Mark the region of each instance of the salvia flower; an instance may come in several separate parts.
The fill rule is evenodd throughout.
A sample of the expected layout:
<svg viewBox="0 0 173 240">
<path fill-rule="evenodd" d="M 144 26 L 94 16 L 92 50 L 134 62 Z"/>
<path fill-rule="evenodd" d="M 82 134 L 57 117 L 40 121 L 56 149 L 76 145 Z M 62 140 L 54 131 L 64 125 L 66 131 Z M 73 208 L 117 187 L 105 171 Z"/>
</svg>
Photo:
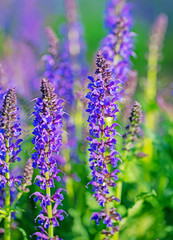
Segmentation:
<svg viewBox="0 0 173 240">
<path fill-rule="evenodd" d="M 150 34 L 149 50 L 147 59 L 148 61 L 148 66 L 147 77 L 145 85 L 144 93 L 145 93 L 144 99 L 148 106 L 148 111 L 146 112 L 145 119 L 145 127 L 150 130 L 154 132 L 156 123 L 156 118 L 155 110 L 152 106 L 156 103 L 157 89 L 157 80 L 158 70 L 159 58 L 161 54 L 161 50 L 164 37 L 166 30 L 168 19 L 166 15 L 162 13 L 157 18 L 152 28 L 151 35 Z M 151 162 L 153 154 L 153 148 L 152 141 L 147 135 L 144 139 L 143 150 L 148 156 L 144 161 Z"/>
<path fill-rule="evenodd" d="M 51 83 L 45 78 L 41 78 L 41 90 L 42 94 L 41 98 L 38 98 L 35 107 L 34 115 L 35 117 L 34 123 L 33 123 L 35 127 L 33 132 L 34 136 L 33 142 L 35 146 L 35 152 L 32 156 L 33 162 L 33 167 L 40 169 L 40 174 L 36 176 L 35 182 L 41 189 L 45 190 L 45 193 L 36 192 L 34 193 L 35 197 L 34 199 L 37 203 L 38 200 L 42 209 L 40 213 L 36 219 L 39 223 L 45 230 L 48 229 L 48 233 L 34 233 L 37 235 L 37 239 L 53 239 L 54 235 L 53 232 L 53 228 L 59 225 L 59 221 L 62 221 L 64 217 L 63 214 L 67 214 L 62 210 L 57 208 L 63 203 L 61 203 L 64 198 L 61 192 L 65 190 L 59 187 L 53 195 L 52 193 L 52 189 L 55 188 L 55 182 L 60 182 L 61 178 L 59 175 L 61 171 L 58 169 L 58 165 L 56 160 L 56 156 L 58 155 L 62 145 L 62 136 L 61 138 L 63 124 L 62 119 L 63 113 L 63 108 L 62 106 L 63 100 L 57 98 L 57 96 L 54 91 L 55 89 Z M 47 238 L 41 238 L 42 234 L 47 236 Z"/>
<path fill-rule="evenodd" d="M 69 148 L 70 150 L 70 156 L 71 158 L 76 160 L 78 159 L 76 153 L 77 145 L 77 141 L 75 131 L 76 133 L 76 128 L 72 118 L 69 116 L 73 113 L 74 115 L 76 104 L 74 94 L 74 77 L 70 55 L 69 48 L 68 50 L 68 45 L 65 40 L 64 43 L 61 47 L 58 45 L 59 41 L 55 34 L 51 28 L 47 28 L 47 35 L 50 48 L 49 49 L 49 53 L 51 53 L 44 56 L 43 55 L 43 60 L 45 60 L 46 66 L 46 70 L 44 74 L 54 86 L 58 95 L 64 99 L 65 101 L 64 111 L 67 113 L 64 116 L 66 120 L 66 130 L 68 133 L 68 137 L 66 143 L 64 143 L 65 147 Z M 57 53 L 55 54 L 56 50 L 57 48 Z"/>
<path fill-rule="evenodd" d="M 1 186 L 5 186 L 5 183 L 13 184 L 17 183 L 18 184 L 20 182 L 19 177 L 13 177 L 12 175 L 10 179 L 6 179 L 5 176 L 6 173 L 9 172 L 9 165 L 14 162 L 16 161 L 14 160 L 21 161 L 17 154 L 21 151 L 21 147 L 20 144 L 22 140 L 17 138 L 21 135 L 21 130 L 19 122 L 18 123 L 19 118 L 17 114 L 17 103 L 15 89 L 13 88 L 14 89 L 9 89 L 7 93 L 4 98 L 3 105 L 0 117 L 0 156 L 1 176 L 1 180 L 0 182 Z M 9 162 L 8 164 L 6 160 L 7 154 L 9 154 Z"/>
<path fill-rule="evenodd" d="M 110 61 L 113 74 L 115 74 L 117 79 L 119 79 L 119 83 L 121 84 L 125 83 L 128 79 L 128 74 L 130 70 L 130 58 L 133 53 L 133 35 L 135 35 L 131 32 L 132 26 L 132 19 L 130 11 L 131 5 L 123 0 L 110 0 L 107 6 L 105 24 L 109 31 L 108 35 L 103 39 L 101 48 L 104 56 L 108 61 Z"/>
<path fill-rule="evenodd" d="M 49 27 L 50 28 L 46 28 L 46 30 L 49 46 L 49 54 L 44 55 L 42 58 L 45 62 L 45 68 L 44 76 L 52 83 L 53 83 L 56 90 L 61 97 L 65 100 L 67 104 L 65 104 L 65 111 L 69 112 L 70 108 L 75 105 L 74 104 L 74 81 L 71 66 L 70 60 L 70 56 L 67 47 L 64 45 L 61 49 L 59 46 L 59 41 L 54 31 Z"/>
<path fill-rule="evenodd" d="M 146 98 L 149 103 L 155 100 L 157 92 L 156 83 L 158 70 L 158 66 L 159 58 L 161 54 L 161 50 L 167 26 L 168 19 L 166 15 L 162 13 L 157 18 L 152 28 L 151 32 L 149 45 L 148 62 L 148 71 L 147 76 L 146 89 L 145 94 L 146 92 Z M 151 124 L 154 125 L 154 119 Z M 151 129 L 155 128 L 153 126 L 149 128 Z"/>
<path fill-rule="evenodd" d="M 4 224 L 5 235 L 4 239 L 10 239 L 11 217 L 11 211 L 10 207 L 12 198 L 12 193 L 15 187 L 20 185 L 21 183 L 22 176 L 13 176 L 11 170 L 10 172 L 10 167 L 12 163 L 16 160 L 20 161 L 18 154 L 21 150 L 20 144 L 22 141 L 19 137 L 21 133 L 20 123 L 18 122 L 19 118 L 17 114 L 17 102 L 15 90 L 14 88 L 8 90 L 8 91 L 4 98 L 2 110 L 0 114 L 0 188 L 4 193 L 4 197 L 1 201 L 1 205 L 4 199 L 4 208 L 6 214 Z"/>
<path fill-rule="evenodd" d="M 86 111 L 89 113 L 88 121 L 89 123 L 89 132 L 90 136 L 87 138 L 89 142 L 89 149 L 90 154 L 89 163 L 91 171 L 92 179 L 90 183 L 93 187 L 93 195 L 100 206 L 105 207 L 102 211 L 98 213 L 97 212 L 92 215 L 91 219 L 96 221 L 97 226 L 102 219 L 107 228 L 102 233 L 108 236 L 114 235 L 114 232 L 118 230 L 117 223 L 121 218 L 114 208 L 109 208 L 109 203 L 113 201 L 120 201 L 115 196 L 111 194 L 111 189 L 114 189 L 116 186 L 116 181 L 118 180 L 118 176 L 117 176 L 120 171 L 117 167 L 118 162 L 120 161 L 119 157 L 119 153 L 115 150 L 116 142 L 117 142 L 115 137 L 118 133 L 116 129 L 118 123 L 109 124 L 106 122 L 112 118 L 115 122 L 117 119 L 117 114 L 119 111 L 118 104 L 116 103 L 118 99 L 118 88 L 113 78 L 110 70 L 110 66 L 103 56 L 103 54 L 98 50 L 96 61 L 97 68 L 95 72 L 96 75 L 95 78 L 91 76 L 88 77 L 91 82 L 88 86 L 89 91 L 86 97 L 89 99 L 88 108 Z"/>
<path fill-rule="evenodd" d="M 53 31 L 51 27 L 47 27 L 46 30 L 46 34 L 49 46 L 48 52 L 49 50 L 49 52 L 52 56 L 57 57 L 59 46 L 59 40 L 56 35 L 54 31 Z"/>
<path fill-rule="evenodd" d="M 46 67 L 44 75 L 53 84 L 55 88 L 57 93 L 65 100 L 65 111 L 69 114 L 72 108 L 74 108 L 75 101 L 74 94 L 74 79 L 71 66 L 70 59 L 70 54 L 65 43 L 61 48 L 59 45 L 59 41 L 54 31 L 49 27 L 46 30 L 49 46 L 49 54 L 44 55 L 42 58 L 45 62 L 46 63 L 45 67 Z"/>
<path fill-rule="evenodd" d="M 132 108 L 131 114 L 129 118 L 129 123 L 126 127 L 126 131 L 127 131 L 123 136 L 124 140 L 125 140 L 124 144 L 124 148 L 129 151 L 132 147 L 134 142 L 137 138 L 137 134 L 139 133 L 140 129 L 140 124 L 142 120 L 142 113 L 141 106 L 136 100 Z"/>
<path fill-rule="evenodd" d="M 71 146 L 70 151 L 70 155 L 71 159 L 79 160 L 76 153 L 77 147 L 77 139 L 81 138 L 80 134 L 82 126 L 82 116 L 81 105 L 77 92 L 78 91 L 82 92 L 82 88 L 84 88 L 86 82 L 85 81 L 87 75 L 88 69 L 88 65 L 87 65 L 85 53 L 86 53 L 86 44 L 84 38 L 84 28 L 80 19 L 78 8 L 76 0 L 65 0 L 65 8 L 66 12 L 67 22 L 63 27 L 63 34 L 64 36 L 63 47 L 68 53 L 73 80 L 73 86 L 74 102 L 73 107 L 71 104 L 71 115 L 73 116 L 77 113 L 80 120 L 76 126 L 71 118 L 67 122 L 67 130 L 69 134 L 68 141 L 68 146 Z M 76 139 L 74 138 L 76 132 L 78 132 Z"/>
<path fill-rule="evenodd" d="M 168 17 L 163 13 L 159 15 L 154 24 L 151 32 L 150 41 L 150 50 L 152 50 L 158 52 L 159 55 L 160 51 L 160 50 L 162 46 L 164 35 L 165 37 L 165 32 L 167 27 Z"/>
</svg>

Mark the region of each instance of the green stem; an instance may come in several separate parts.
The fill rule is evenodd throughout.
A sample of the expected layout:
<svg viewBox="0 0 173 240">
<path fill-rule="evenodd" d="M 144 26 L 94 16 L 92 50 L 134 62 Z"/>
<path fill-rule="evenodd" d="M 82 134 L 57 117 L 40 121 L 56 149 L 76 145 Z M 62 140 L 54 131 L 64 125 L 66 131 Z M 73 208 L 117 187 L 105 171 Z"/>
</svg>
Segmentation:
<svg viewBox="0 0 173 240">
<path fill-rule="evenodd" d="M 117 232 L 116 231 L 112 237 L 112 240 L 119 240 L 119 231 L 118 231 Z"/>
<path fill-rule="evenodd" d="M 110 208 L 109 204 L 110 205 L 108 201 L 106 201 L 105 204 L 105 211 L 108 216 L 110 216 Z M 104 129 L 105 126 L 103 125 L 102 125 L 101 129 L 102 127 L 101 140 L 104 144 L 106 140 L 106 138 L 105 140 Z M 105 107 L 103 105 L 102 112 L 102 113 L 106 123 L 108 123 L 108 122 L 113 120 L 111 119 L 106 119 L 105 114 L 104 116 L 104 111 Z M 103 235 L 104 234 L 101 234 L 100 239 L 105 239 Z M 102 153 L 102 156 L 104 160 L 105 158 L 105 153 Z M 109 228 L 109 231 L 111 231 L 111 228 Z M 106 198 L 106 195 L 105 196 Z"/>
<path fill-rule="evenodd" d="M 116 204 L 119 205 L 121 204 L 122 192 L 122 184 L 123 186 L 122 181 L 122 177 L 123 179 L 122 175 L 120 178 L 119 176 L 119 179 L 117 183 L 116 190 L 116 196 L 120 201 Z M 123 164 L 120 166 L 120 169 L 122 173 L 123 174 L 125 167 L 125 162 L 127 155 L 128 151 L 126 149 L 122 157 Z"/>
<path fill-rule="evenodd" d="M 48 230 L 48 232 L 49 238 L 53 238 L 54 237 L 53 226 L 52 220 L 51 220 L 53 216 L 52 215 L 52 204 L 50 201 L 50 205 L 47 206 L 47 209 L 48 217 L 50 220 L 50 224 Z M 46 186 L 46 196 L 47 194 L 50 198 L 51 196 L 51 191 L 50 187 Z M 46 180 L 49 180 L 49 171 L 45 173 L 46 177 Z"/>
<path fill-rule="evenodd" d="M 151 43 L 149 47 L 148 64 L 147 80 L 145 90 L 145 97 L 146 101 L 148 104 L 153 103 L 156 101 L 157 89 L 157 75 L 158 69 L 157 71 L 158 64 L 159 50 L 157 46 L 157 44 L 154 48 L 153 43 Z M 145 137 L 143 146 L 144 144 L 143 150 L 148 156 L 145 157 L 144 160 L 147 165 L 147 166 L 151 164 L 150 163 L 152 159 L 153 151 L 153 145 L 151 140 L 149 137 Z M 146 129 L 148 129 L 152 131 L 154 131 L 156 122 L 156 111 L 154 110 L 149 110 L 146 112 L 145 123 Z"/>
<path fill-rule="evenodd" d="M 74 195 L 73 184 L 73 180 L 71 176 L 70 177 L 71 173 L 71 169 L 70 156 L 70 150 L 68 149 L 64 149 L 64 153 L 63 151 L 64 157 L 66 161 L 64 168 L 64 171 L 68 177 L 66 183 L 66 188 L 68 192 L 69 205 L 70 204 L 72 204 L 73 206 L 74 200 Z M 63 134 L 63 143 L 66 147 L 66 145 L 68 142 L 68 138 L 67 134 Z M 64 128 L 66 132 L 66 126 L 64 123 Z"/>
<path fill-rule="evenodd" d="M 107 201 L 105 204 L 105 208 L 107 215 L 110 215 L 109 204 Z"/>
<path fill-rule="evenodd" d="M 121 204 L 122 194 L 122 190 L 123 184 L 122 179 L 123 181 L 123 176 L 122 176 L 119 178 L 119 182 L 118 180 L 116 188 L 115 196 L 120 200 L 119 203 L 116 204 L 119 205 Z M 122 173 L 123 175 L 123 173 L 125 169 L 126 158 L 127 158 L 129 146 L 127 144 L 126 150 L 125 150 L 123 155 L 122 157 L 123 165 L 121 165 L 120 169 Z M 119 240 L 119 231 L 117 232 L 115 232 L 112 239 L 115 240 Z"/>
<path fill-rule="evenodd" d="M 23 193 L 21 190 L 17 195 L 17 196 L 13 202 L 11 206 L 11 209 L 15 209 L 14 208 L 21 197 Z"/>
<path fill-rule="evenodd" d="M 5 232 L 4 236 L 4 240 L 10 240 L 11 238 L 11 234 L 10 230 L 11 226 L 11 219 L 10 202 L 10 190 L 9 181 L 10 177 L 9 168 L 9 140 L 7 140 L 6 145 L 7 149 L 6 156 L 6 161 L 8 172 L 5 173 L 5 177 L 7 181 L 5 185 L 5 209 L 6 215 L 4 223 L 4 228 Z"/>
</svg>

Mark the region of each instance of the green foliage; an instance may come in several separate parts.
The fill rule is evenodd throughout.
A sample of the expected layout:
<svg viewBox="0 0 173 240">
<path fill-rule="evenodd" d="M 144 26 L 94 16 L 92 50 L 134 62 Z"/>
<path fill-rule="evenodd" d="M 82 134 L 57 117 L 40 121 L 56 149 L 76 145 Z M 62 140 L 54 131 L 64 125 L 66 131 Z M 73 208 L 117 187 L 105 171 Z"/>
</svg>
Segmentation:
<svg viewBox="0 0 173 240">
<path fill-rule="evenodd" d="M 145 164 L 145 158 L 138 158 L 137 154 L 142 151 L 142 142 L 134 146 L 128 156 L 127 162 L 123 178 L 122 201 L 121 205 L 116 206 L 123 219 L 120 226 L 120 240 L 173 240 L 173 234 L 173 148 L 173 123 L 159 107 L 156 101 L 148 102 L 144 99 L 144 87 L 146 83 L 146 73 L 147 65 L 146 56 L 149 37 L 150 26 L 148 14 L 144 19 L 137 17 L 140 12 L 134 16 L 136 17 L 134 31 L 138 36 L 135 42 L 137 58 L 132 59 L 134 69 L 138 70 L 139 76 L 137 90 L 133 98 L 141 103 L 144 114 L 150 110 L 156 113 L 155 131 L 152 131 L 142 126 L 142 133 L 139 138 L 142 139 L 142 134 L 150 138 L 153 144 L 153 155 L 150 164 Z M 93 198 L 90 184 L 87 189 L 86 186 L 90 179 L 87 155 L 88 155 L 86 143 L 83 139 L 79 139 L 77 154 L 79 159 L 79 163 L 73 163 L 72 172 L 77 176 L 78 180 L 72 179 L 73 183 L 74 199 L 70 201 L 67 193 L 63 202 L 63 209 L 69 214 L 56 230 L 56 234 L 60 234 L 64 240 L 99 240 L 102 225 L 97 226 L 94 221 L 90 222 L 90 218 L 93 212 L 101 209 Z M 79 2 L 80 11 L 85 30 L 86 41 L 88 46 L 87 57 L 90 61 L 92 69 L 92 61 L 94 53 L 99 46 L 99 43 L 106 33 L 103 27 L 103 13 L 104 1 L 97 0 L 93 1 L 84 0 Z M 12 239 L 19 240 L 27 240 L 37 229 L 34 219 L 38 215 L 40 208 L 38 203 L 36 207 L 31 194 L 39 189 L 35 184 L 29 187 L 30 192 L 22 195 L 14 209 L 15 215 L 15 221 L 17 224 L 12 231 Z M 162 66 L 158 80 L 158 94 L 161 94 L 165 87 L 170 88 L 172 79 L 172 50 L 173 34 L 168 32 L 163 50 Z M 14 163 L 14 167 L 19 167 L 23 170 L 26 162 L 33 152 L 32 135 L 32 120 L 25 119 L 27 124 L 21 127 L 25 128 L 24 137 L 24 141 L 22 145 L 22 151 L 20 154 L 22 161 Z M 47 17 L 47 25 L 51 25 L 56 31 L 65 20 L 65 16 L 59 16 L 52 14 Z M 29 100 L 22 96 L 18 95 L 20 106 L 27 117 L 33 110 Z M 0 35 L 0 57 L 5 53 L 4 45 L 9 36 L 8 34 L 1 30 Z M 2 229 L 5 213 L 4 209 L 0 208 L 0 226 Z M 159 7 L 160 1 L 148 1 L 153 3 L 153 9 L 146 10 L 153 12 L 157 3 L 157 11 L 163 11 Z M 123 127 L 121 134 L 125 131 L 122 121 L 122 117 L 119 115 L 119 122 Z M 118 150 L 121 151 L 123 140 L 119 138 L 119 143 Z M 173 96 L 170 94 L 168 98 L 172 103 Z M 34 171 L 33 182 L 38 172 Z M 84 124 L 87 119 L 83 118 Z M 138 2 L 148 2 L 143 0 Z M 2 233 L 0 239 L 3 239 Z M 60 39 L 63 37 L 59 34 Z"/>
<path fill-rule="evenodd" d="M 164 216 L 161 205 L 159 204 L 157 200 L 155 191 L 154 191 L 150 193 L 142 193 L 136 197 L 136 200 L 132 207 L 129 208 L 128 211 L 127 217 L 124 218 L 121 224 L 121 239 L 133 239 L 133 236 L 135 236 L 135 239 L 153 239 L 157 237 L 158 239 L 165 237 L 165 225 Z"/>
</svg>

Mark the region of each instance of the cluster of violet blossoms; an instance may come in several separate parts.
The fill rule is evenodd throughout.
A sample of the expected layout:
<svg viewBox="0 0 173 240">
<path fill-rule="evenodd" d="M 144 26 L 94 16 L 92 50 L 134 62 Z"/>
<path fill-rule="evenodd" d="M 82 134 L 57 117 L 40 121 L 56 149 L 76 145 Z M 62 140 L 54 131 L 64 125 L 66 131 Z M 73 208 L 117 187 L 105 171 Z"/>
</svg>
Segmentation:
<svg viewBox="0 0 173 240">
<path fill-rule="evenodd" d="M 7 94 L 5 95 L 3 103 L 2 110 L 0 114 L 0 188 L 2 189 L 6 188 L 5 187 L 7 183 L 11 189 L 12 188 L 16 186 L 14 185 L 20 185 L 22 176 L 16 176 L 10 175 L 10 166 L 12 162 L 13 164 L 16 160 L 18 161 L 22 160 L 18 156 L 19 152 L 21 151 L 21 147 L 20 145 L 22 141 L 23 140 L 18 138 L 21 134 L 21 130 L 19 121 L 19 117 L 17 114 L 17 102 L 15 90 L 14 88 L 8 90 Z M 6 159 L 8 153 L 9 157 L 8 162 Z M 9 177 L 7 180 L 7 176 Z"/>
<path fill-rule="evenodd" d="M 39 192 L 34 192 L 35 198 L 34 197 L 35 202 L 40 201 L 40 205 L 42 209 L 40 213 L 37 217 L 40 227 L 41 232 L 36 232 L 37 239 L 59 239 L 57 236 L 53 238 L 53 228 L 59 225 L 59 219 L 61 222 L 64 218 L 63 213 L 67 214 L 62 210 L 58 208 L 64 198 L 61 192 L 65 189 L 59 188 L 52 193 L 55 186 L 55 182 L 60 182 L 61 178 L 59 175 L 61 171 L 58 167 L 57 160 L 57 155 L 58 155 L 62 145 L 62 136 L 61 138 L 63 124 L 62 119 L 63 114 L 64 114 L 62 105 L 63 101 L 62 99 L 58 99 L 54 91 L 55 90 L 53 86 L 46 78 L 42 78 L 41 83 L 41 90 L 42 94 L 41 98 L 38 98 L 35 107 L 35 112 L 33 113 L 35 117 L 34 123 L 33 123 L 35 127 L 33 132 L 34 136 L 33 142 L 35 146 L 35 152 L 32 156 L 33 162 L 33 167 L 40 169 L 40 174 L 36 176 L 35 183 L 43 190 L 45 190 L 46 194 Z M 46 230 L 46 229 L 48 229 L 48 234 Z"/>
<path fill-rule="evenodd" d="M 78 161 L 77 150 L 77 146 L 76 127 L 74 121 L 70 116 L 76 112 L 76 101 L 75 90 L 80 89 L 83 84 L 80 80 L 85 78 L 88 68 L 85 59 L 85 52 L 86 46 L 83 37 L 83 28 L 78 16 L 76 0 L 65 0 L 64 2 L 66 11 L 67 23 L 62 25 L 61 32 L 63 36 L 63 40 L 60 45 L 55 33 L 49 28 L 46 29 L 47 37 L 50 48 L 49 49 L 49 53 L 42 57 L 44 61 L 45 59 L 46 67 L 44 75 L 54 84 L 57 94 L 65 100 L 64 110 L 66 114 L 64 116 L 66 119 L 66 124 L 65 129 L 68 133 L 67 143 L 64 143 L 66 148 L 69 148 L 70 152 L 70 158 L 75 160 L 75 162 Z M 62 161 L 61 159 L 61 163 L 64 164 L 66 160 Z"/>
<path fill-rule="evenodd" d="M 47 54 L 43 56 L 43 60 L 45 60 L 46 65 L 44 76 L 49 79 L 50 82 L 55 86 L 56 92 L 57 92 L 59 96 L 63 98 L 65 102 L 64 110 L 66 114 L 64 116 L 66 119 L 66 131 L 69 133 L 68 138 L 68 142 L 66 143 L 66 147 L 71 149 L 70 154 L 73 159 L 76 158 L 77 139 L 75 138 L 76 134 L 75 132 L 76 132 L 75 126 L 71 118 L 70 119 L 70 114 L 75 111 L 75 107 L 74 86 L 74 80 L 71 61 L 70 60 L 70 53 L 69 53 L 67 44 L 64 44 L 61 50 L 58 39 L 56 35 L 51 28 L 47 28 L 47 35 L 49 46 L 49 54 Z"/>
<path fill-rule="evenodd" d="M 110 118 L 115 121 L 117 120 L 117 114 L 119 111 L 118 105 L 116 102 L 118 99 L 118 91 L 119 87 L 117 86 L 116 82 L 112 77 L 110 66 L 108 62 L 100 51 L 98 51 L 97 56 L 96 62 L 97 68 L 95 72 L 96 75 L 95 78 L 91 76 L 88 77 L 91 82 L 88 86 L 89 91 L 86 97 L 89 99 L 88 108 L 86 111 L 89 113 L 88 121 L 89 123 L 89 132 L 90 136 L 87 138 L 89 142 L 89 149 L 90 154 L 89 163 L 91 171 L 92 179 L 90 183 L 93 187 L 93 197 L 95 197 L 97 201 L 104 208 L 100 213 L 96 212 L 92 215 L 91 219 L 96 221 L 96 223 L 98 226 L 101 219 L 108 229 L 104 229 L 102 233 L 109 237 L 113 235 L 115 231 L 118 231 L 117 221 L 121 220 L 121 216 L 117 213 L 115 208 L 110 208 L 109 203 L 113 201 L 119 201 L 111 192 L 116 186 L 116 182 L 118 178 L 117 174 L 121 171 L 117 167 L 118 162 L 120 161 L 119 157 L 119 153 L 115 150 L 116 142 L 115 136 L 118 134 L 116 128 L 118 124 L 114 123 L 110 125 L 107 121 Z"/>
<path fill-rule="evenodd" d="M 130 12 L 131 7 L 130 3 L 127 3 L 123 0 L 110 0 L 107 6 L 105 24 L 109 31 L 108 35 L 103 39 L 101 49 L 105 58 L 111 63 L 112 73 L 118 78 L 121 85 L 125 83 L 128 79 L 128 75 L 130 70 L 130 58 L 133 53 L 133 33 L 131 32 L 132 26 L 132 18 Z"/>
<path fill-rule="evenodd" d="M 74 81 L 70 60 L 70 55 L 68 51 L 68 49 L 66 45 L 64 45 L 60 47 L 59 41 L 56 35 L 50 27 L 46 29 L 47 37 L 49 45 L 49 54 L 44 55 L 42 58 L 45 62 L 45 70 L 44 75 L 50 82 L 54 84 L 55 88 L 58 93 L 59 96 L 63 97 L 66 103 L 65 106 L 65 111 L 69 112 L 71 108 L 74 104 Z"/>
</svg>

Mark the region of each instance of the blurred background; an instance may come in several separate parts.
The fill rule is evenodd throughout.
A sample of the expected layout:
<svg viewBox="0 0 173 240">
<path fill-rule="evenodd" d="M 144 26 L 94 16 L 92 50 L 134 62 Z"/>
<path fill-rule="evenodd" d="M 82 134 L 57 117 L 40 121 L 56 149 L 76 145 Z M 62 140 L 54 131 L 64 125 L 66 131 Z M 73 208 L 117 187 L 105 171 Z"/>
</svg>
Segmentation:
<svg viewBox="0 0 173 240">
<path fill-rule="evenodd" d="M 142 127 L 144 138 L 149 138 L 152 143 L 152 158 L 148 161 L 141 159 L 133 159 L 128 168 L 127 180 L 123 189 L 122 204 L 117 207 L 123 218 L 120 237 L 121 240 L 154 240 L 158 239 L 173 240 L 173 117 L 173 45 L 173 2 L 169 0 L 136 0 L 131 1 L 134 24 L 133 30 L 136 34 L 134 42 L 136 56 L 131 59 L 133 69 L 138 72 L 138 83 L 133 99 L 140 102 L 144 115 Z M 64 33 L 64 25 L 67 21 L 66 17 L 64 0 L 0 0 L 0 62 L 2 66 L 0 70 L 0 87 L 6 90 L 8 87 L 15 86 L 28 117 L 33 110 L 33 106 L 28 107 L 26 103 L 38 95 L 42 67 L 40 61 L 41 57 L 47 52 L 48 46 L 44 27 L 51 26 L 61 41 Z M 69 199 L 65 197 L 64 206 L 69 215 L 57 230 L 64 240 L 95 240 L 99 239 L 98 231 L 102 229 L 89 221 L 93 211 L 97 210 L 97 204 L 91 198 L 91 189 L 84 188 L 88 182 L 88 177 L 89 172 L 83 140 L 79 140 L 77 153 L 81 164 L 74 164 L 74 173 L 78 176 L 74 182 L 74 202 L 69 203 Z M 106 36 L 107 32 L 104 26 L 106 0 L 77 0 L 79 18 L 83 26 L 83 35 L 86 46 L 86 57 L 89 68 L 88 72 L 93 73 L 95 54 L 100 45 L 101 40 Z M 168 17 L 168 24 L 162 47 L 158 66 L 157 85 L 157 94 L 152 103 L 148 104 L 145 94 L 147 73 L 147 60 L 151 29 L 155 20 L 160 13 L 165 13 Z M 20 205 L 22 209 L 16 216 L 16 221 L 26 232 L 28 238 L 36 230 L 34 219 L 39 211 L 29 193 L 21 198 Z M 23 125 L 27 132 L 22 150 L 22 158 L 26 161 L 33 147 L 30 141 L 33 137 L 30 133 L 32 126 L 25 114 L 22 118 L 26 121 Z M 148 112 L 154 116 L 154 129 L 147 128 L 145 124 L 145 116 Z M 22 233 L 14 230 L 12 239 L 23 239 Z M 31 188 L 31 193 L 38 189 L 34 184 Z M 127 119 L 120 125 L 125 126 L 127 123 Z M 142 141 L 139 148 L 143 149 Z M 25 164 L 21 162 L 21 169 Z"/>
<path fill-rule="evenodd" d="M 44 1 L 38 0 L 24 1 L 20 0 L 16 1 L 8 0 L 1 0 L 0 4 L 1 8 L 0 19 L 0 37 L 1 43 L 4 43 L 4 39 L 10 40 L 10 38 L 17 42 L 30 42 L 37 50 L 37 54 L 41 55 L 47 50 L 47 45 L 45 31 L 45 26 L 51 26 L 56 32 L 59 38 L 62 39 L 62 31 L 63 25 L 66 21 L 64 2 L 63 0 Z M 161 1 L 163 0 L 139 1 L 135 0 L 130 2 L 133 4 L 133 14 L 134 26 L 133 30 L 137 35 L 135 42 L 136 59 L 131 59 L 134 65 L 134 69 L 137 69 L 139 76 L 145 76 L 147 65 L 146 59 L 148 48 L 149 38 L 151 27 L 158 14 L 163 13 L 167 14 L 169 23 L 167 29 L 162 52 L 162 57 L 161 61 L 162 67 L 160 75 L 160 79 L 164 74 L 164 84 L 171 83 L 172 67 L 172 56 L 173 50 L 171 46 L 173 35 L 171 30 L 173 20 L 172 11 L 172 4 L 171 0 Z M 99 48 L 100 42 L 107 32 L 104 26 L 104 17 L 106 1 L 95 0 L 94 2 L 89 0 L 77 0 L 80 19 L 84 27 L 84 33 L 87 49 L 86 53 L 88 62 L 92 61 L 96 50 Z M 3 52 L 9 50 L 5 48 L 4 44 L 1 44 L 1 57 Z"/>
</svg>

